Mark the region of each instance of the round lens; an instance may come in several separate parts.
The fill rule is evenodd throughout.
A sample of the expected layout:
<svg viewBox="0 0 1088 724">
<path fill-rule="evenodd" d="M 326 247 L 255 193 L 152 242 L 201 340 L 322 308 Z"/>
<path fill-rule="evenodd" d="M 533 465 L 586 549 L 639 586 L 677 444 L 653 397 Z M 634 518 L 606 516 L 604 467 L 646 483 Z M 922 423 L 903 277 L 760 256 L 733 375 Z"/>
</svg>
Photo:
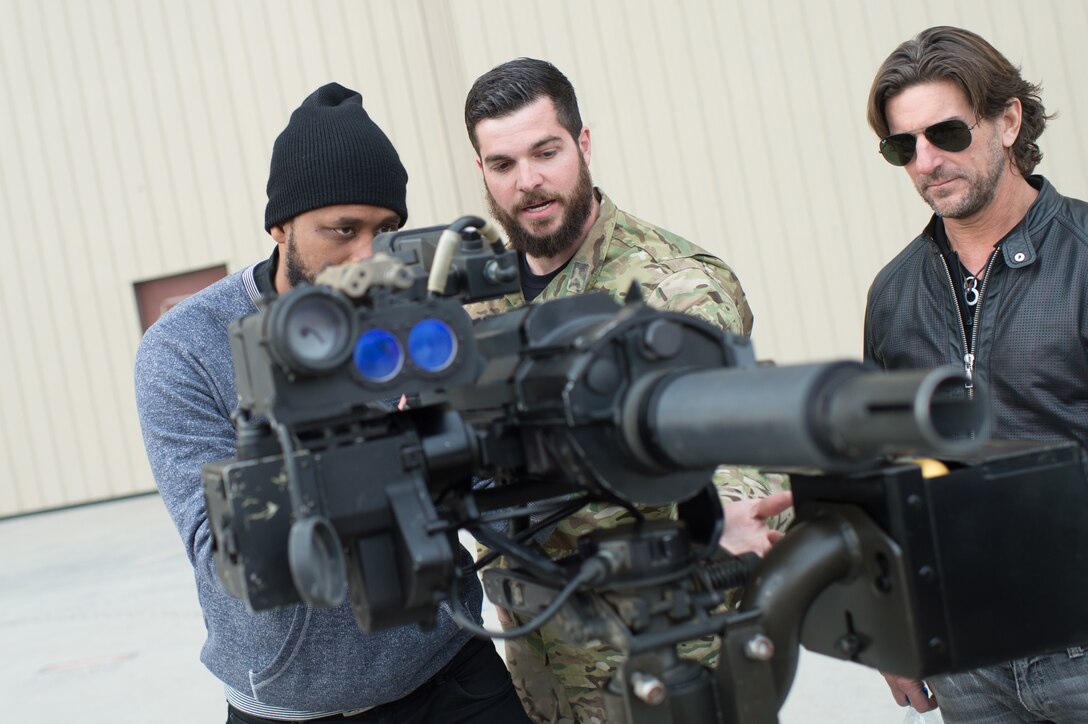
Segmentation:
<svg viewBox="0 0 1088 724">
<path fill-rule="evenodd" d="M 412 329 L 408 338 L 409 355 L 414 363 L 421 369 L 428 372 L 439 372 L 450 366 L 456 357 L 458 346 L 454 333 L 447 323 L 437 319 L 429 318 L 417 323 Z"/>
<path fill-rule="evenodd" d="M 361 335 L 355 346 L 353 358 L 357 368 L 365 379 L 372 382 L 385 382 L 394 378 L 402 370 L 404 359 L 404 352 L 397 338 L 385 329 L 371 329 Z"/>
<path fill-rule="evenodd" d="M 270 351 L 279 362 L 297 373 L 308 375 L 324 374 L 337 368 L 347 360 L 351 353 L 355 322 L 350 304 L 339 294 L 320 287 L 302 286 L 280 299 L 270 310 L 268 334 Z"/>
<path fill-rule="evenodd" d="M 285 341 L 297 358 L 316 367 L 331 366 L 338 359 L 342 362 L 346 357 L 340 357 L 340 351 L 348 341 L 348 317 L 340 307 L 335 305 L 332 297 L 313 297 L 295 306 L 285 323 L 286 337 Z"/>
</svg>

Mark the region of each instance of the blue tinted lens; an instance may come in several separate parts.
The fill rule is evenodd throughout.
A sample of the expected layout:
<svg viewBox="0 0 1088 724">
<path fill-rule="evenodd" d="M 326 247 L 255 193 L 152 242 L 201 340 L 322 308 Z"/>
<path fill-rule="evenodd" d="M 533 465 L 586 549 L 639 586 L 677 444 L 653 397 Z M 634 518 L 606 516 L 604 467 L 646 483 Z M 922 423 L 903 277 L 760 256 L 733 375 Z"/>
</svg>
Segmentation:
<svg viewBox="0 0 1088 724">
<path fill-rule="evenodd" d="M 450 366 L 457 355 L 457 340 L 450 326 L 441 320 L 433 319 L 425 319 L 414 326 L 409 334 L 408 347 L 410 357 L 418 367 L 428 372 L 439 372 Z"/>
<path fill-rule="evenodd" d="M 400 371 L 403 365 L 404 353 L 400 343 L 393 334 L 383 329 L 371 329 L 361 335 L 355 346 L 353 358 L 356 366 L 365 379 L 375 382 L 383 382 L 393 379 Z"/>
</svg>

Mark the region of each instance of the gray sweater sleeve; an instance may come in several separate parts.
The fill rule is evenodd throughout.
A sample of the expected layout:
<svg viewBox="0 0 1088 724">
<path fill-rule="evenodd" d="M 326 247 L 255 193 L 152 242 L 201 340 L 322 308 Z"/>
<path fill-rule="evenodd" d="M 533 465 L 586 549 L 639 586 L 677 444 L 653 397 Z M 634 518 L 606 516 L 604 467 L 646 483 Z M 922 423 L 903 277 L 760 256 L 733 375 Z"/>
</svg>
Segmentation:
<svg viewBox="0 0 1088 724">
<path fill-rule="evenodd" d="M 197 301 L 188 308 L 175 310 L 147 332 L 138 349 L 135 376 L 137 405 L 146 449 L 157 486 L 180 534 L 187 554 L 201 584 L 217 585 L 211 550 L 211 537 L 205 508 L 200 468 L 204 463 L 233 456 L 235 451 L 235 432 L 230 416 L 235 403 L 232 363 L 222 352 L 230 349 L 226 338 L 229 321 L 221 318 L 222 311 L 203 306 Z"/>
</svg>

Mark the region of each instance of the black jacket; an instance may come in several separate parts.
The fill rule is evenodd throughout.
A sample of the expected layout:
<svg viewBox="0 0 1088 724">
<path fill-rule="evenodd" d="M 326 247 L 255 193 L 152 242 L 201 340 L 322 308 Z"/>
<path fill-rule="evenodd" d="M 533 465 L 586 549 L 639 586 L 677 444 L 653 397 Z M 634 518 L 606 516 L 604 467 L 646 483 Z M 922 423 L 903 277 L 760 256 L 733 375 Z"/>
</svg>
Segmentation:
<svg viewBox="0 0 1088 724">
<path fill-rule="evenodd" d="M 975 324 L 977 339 L 972 343 L 961 319 L 953 277 L 932 236 L 933 223 L 878 274 L 869 291 L 865 320 L 865 359 L 885 369 L 920 368 L 963 363 L 969 347 L 974 354 L 973 379 L 986 386 L 992 399 L 994 439 L 1073 440 L 1088 448 L 1088 203 L 1061 196 L 1043 177 L 1034 175 L 1029 180 L 1040 192 L 1024 219 L 1001 241 L 976 306 Z"/>
</svg>

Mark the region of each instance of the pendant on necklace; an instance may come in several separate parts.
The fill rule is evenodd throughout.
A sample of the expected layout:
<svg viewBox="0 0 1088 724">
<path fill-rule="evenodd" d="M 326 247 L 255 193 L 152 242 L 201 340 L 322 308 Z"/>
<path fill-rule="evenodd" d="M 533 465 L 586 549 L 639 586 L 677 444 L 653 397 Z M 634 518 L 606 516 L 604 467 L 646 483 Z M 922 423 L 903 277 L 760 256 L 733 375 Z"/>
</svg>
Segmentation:
<svg viewBox="0 0 1088 724">
<path fill-rule="evenodd" d="M 963 279 L 964 298 L 968 307 L 974 307 L 977 303 L 979 298 L 978 285 L 978 279 L 973 275 L 969 275 Z"/>
</svg>

